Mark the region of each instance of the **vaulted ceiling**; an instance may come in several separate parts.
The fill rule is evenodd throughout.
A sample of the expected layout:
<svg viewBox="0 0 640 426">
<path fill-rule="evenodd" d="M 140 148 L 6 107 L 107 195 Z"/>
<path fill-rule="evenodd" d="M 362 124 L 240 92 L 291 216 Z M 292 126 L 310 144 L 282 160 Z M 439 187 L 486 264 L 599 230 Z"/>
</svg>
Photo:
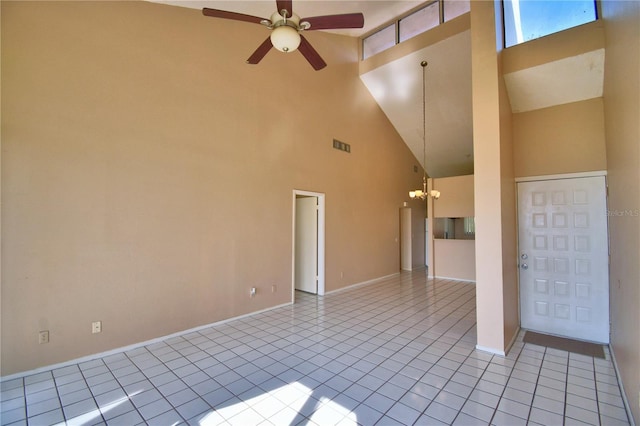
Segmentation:
<svg viewBox="0 0 640 426">
<path fill-rule="evenodd" d="M 468 30 L 434 44 L 413 52 L 401 58 L 383 65 L 361 75 L 362 80 L 421 164 L 426 160 L 425 169 L 430 177 L 440 177 L 473 174 L 473 148 L 470 33 Z M 422 118 L 423 112 L 423 70 L 420 64 L 424 59 L 428 62 L 425 72 L 425 123 Z M 426 127 L 426 141 L 422 139 L 425 132 Z"/>
<path fill-rule="evenodd" d="M 473 148 L 470 31 L 465 31 L 363 73 L 361 79 L 420 163 L 431 177 L 457 176 L 473 173 Z M 604 49 L 598 49 L 504 74 L 513 113 L 519 113 L 602 96 L 604 68 Z M 374 1 L 293 0 L 294 12 L 302 17 L 361 12 L 366 16 L 364 29 L 333 30 L 329 32 L 356 37 L 360 37 L 427 2 L 419 1 L 378 0 Z M 275 10 L 275 0 L 230 1 L 208 0 L 149 0 L 154 2 L 198 9 L 205 7 L 230 11 L 268 18 Z M 426 154 L 423 149 L 422 90 L 423 78 L 420 63 L 423 59 L 429 62 L 426 72 Z M 238 25 L 247 25 L 239 21 Z"/>
</svg>

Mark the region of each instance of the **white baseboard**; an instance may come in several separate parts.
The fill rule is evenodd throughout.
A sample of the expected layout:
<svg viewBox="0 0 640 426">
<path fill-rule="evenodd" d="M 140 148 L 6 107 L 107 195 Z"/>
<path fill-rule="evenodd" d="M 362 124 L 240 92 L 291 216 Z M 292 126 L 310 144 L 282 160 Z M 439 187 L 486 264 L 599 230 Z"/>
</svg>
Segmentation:
<svg viewBox="0 0 640 426">
<path fill-rule="evenodd" d="M 609 351 L 611 355 L 612 361 L 616 374 L 620 388 L 621 393 L 627 416 L 630 422 L 631 426 L 636 426 L 636 425 L 630 405 L 629 401 L 625 392 L 617 362 L 614 354 L 613 347 L 609 343 Z"/>
<path fill-rule="evenodd" d="M 334 290 L 328 291 L 330 292 L 325 292 L 325 296 L 326 295 L 337 293 L 348 290 L 355 289 L 355 288 L 372 284 L 400 275 L 400 271 L 395 273 L 384 276 L 361 282 L 353 284 Z"/>
<path fill-rule="evenodd" d="M 471 280 L 467 279 L 452 277 L 441 276 L 437 275 L 439 276 L 435 276 L 436 279 L 442 279 L 458 281 L 462 282 L 466 282 L 475 284 L 476 282 L 475 280 Z M 434 278 L 435 277 L 430 277 L 430 278 Z"/>
<path fill-rule="evenodd" d="M 476 349 L 485 352 L 492 353 L 492 354 L 504 357 L 508 354 L 510 350 L 517 340 L 519 334 L 521 330 L 519 326 L 508 344 L 506 346 L 504 351 L 499 351 L 495 349 L 486 347 L 480 345 L 476 345 Z"/>
<path fill-rule="evenodd" d="M 42 367 L 35 369 L 6 376 L 0 378 L 0 382 L 7 381 L 32 375 L 69 366 L 94 360 L 110 356 L 115 354 L 129 351 L 154 344 L 159 342 L 186 334 L 196 332 L 232 321 L 240 319 L 282 307 L 291 305 L 292 301 L 287 303 L 226 319 L 216 322 L 196 327 L 167 335 L 149 340 L 118 348 L 99 353 L 86 356 L 63 362 Z"/>
<path fill-rule="evenodd" d="M 499 351 L 493 348 L 485 347 L 480 345 L 476 345 L 476 349 L 481 351 L 504 357 L 506 356 L 506 353 L 503 351 Z"/>
<path fill-rule="evenodd" d="M 505 353 L 508 354 L 512 347 L 515 343 L 516 342 L 521 330 L 522 329 L 518 326 L 517 330 L 505 349 Z"/>
</svg>

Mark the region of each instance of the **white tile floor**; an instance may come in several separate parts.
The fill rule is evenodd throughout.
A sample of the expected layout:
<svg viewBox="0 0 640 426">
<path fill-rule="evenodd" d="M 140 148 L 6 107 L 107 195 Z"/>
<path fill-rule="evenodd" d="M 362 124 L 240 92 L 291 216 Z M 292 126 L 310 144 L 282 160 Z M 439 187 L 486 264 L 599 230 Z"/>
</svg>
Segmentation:
<svg viewBox="0 0 640 426">
<path fill-rule="evenodd" d="M 506 425 L 532 424 L 551 425 L 629 425 L 611 359 L 598 359 L 522 343 L 522 334 L 506 358 L 475 351 L 475 285 L 447 280 L 427 281 L 423 270 L 322 297 L 299 293 L 295 305 L 279 308 L 144 347 L 78 364 L 1 383 L 1 424 L 133 425 L 138 424 L 163 425 L 181 424 L 206 425 L 228 424 L 237 425 L 392 425 L 483 424 Z"/>
</svg>

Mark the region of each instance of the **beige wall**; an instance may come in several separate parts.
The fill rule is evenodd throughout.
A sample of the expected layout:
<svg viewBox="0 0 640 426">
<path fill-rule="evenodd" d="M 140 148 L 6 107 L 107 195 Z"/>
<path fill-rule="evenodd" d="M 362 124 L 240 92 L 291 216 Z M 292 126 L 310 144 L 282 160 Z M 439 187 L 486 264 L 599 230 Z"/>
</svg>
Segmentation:
<svg viewBox="0 0 640 426">
<path fill-rule="evenodd" d="M 475 242 L 471 240 L 453 240 L 433 239 L 433 272 L 437 277 L 441 277 L 475 281 Z M 473 175 L 460 176 L 432 179 L 433 187 L 442 193 L 438 200 L 433 201 L 434 218 L 456 218 L 474 216 L 474 179 Z M 437 234 L 439 223 L 434 220 L 430 238 Z"/>
<path fill-rule="evenodd" d="M 512 118 L 514 175 L 518 177 L 523 177 L 606 170 L 606 159 L 603 104 L 602 97 L 515 114 Z M 600 20 L 514 46 L 501 52 L 501 64 L 505 74 L 590 52 L 604 48 L 604 23 Z"/>
<path fill-rule="evenodd" d="M 2 338 L 1 375 L 11 374 L 115 348 L 291 301 L 292 189 L 326 193 L 326 291 L 398 272 L 398 210 L 410 189 L 421 185 L 421 175 L 412 172 L 416 161 L 358 78 L 356 39 L 315 32 L 306 36 L 330 66 L 316 73 L 299 53 L 286 55 L 273 51 L 256 67 L 243 62 L 266 36 L 261 26 L 204 18 L 198 10 L 141 2 L 2 2 Z M 351 155 L 331 148 L 333 137 L 352 144 Z M 37 345 L 37 332 L 49 329 L 51 343 Z M 103 320 L 103 333 L 91 335 L 91 321 Z M 258 297 L 248 298 L 249 287 L 258 287 Z M 277 284 L 276 294 L 267 290 Z"/>
<path fill-rule="evenodd" d="M 602 14 L 605 22 L 606 52 L 604 98 L 604 109 L 606 128 L 609 199 L 609 210 L 614 213 L 609 219 L 611 265 L 610 266 L 611 346 L 620 371 L 623 384 L 636 423 L 640 422 L 640 302 L 640 216 L 640 51 L 640 3 L 633 1 L 607 1 L 602 2 Z"/>
<path fill-rule="evenodd" d="M 589 100 L 561 105 L 513 115 L 514 161 L 515 174 L 519 177 L 606 170 L 605 128 L 602 97 Z"/>
<path fill-rule="evenodd" d="M 475 240 L 451 239 L 434 239 L 435 261 L 435 273 L 437 277 L 472 281 L 476 281 L 475 246 Z"/>
<path fill-rule="evenodd" d="M 433 179 L 433 188 L 441 192 L 440 198 L 434 202 L 434 217 L 461 217 L 474 216 L 474 180 L 473 175 L 467 175 L 463 176 L 459 176 Z"/>
<path fill-rule="evenodd" d="M 502 266 L 504 323 L 504 346 L 508 350 L 515 339 L 520 328 L 519 307 L 518 276 L 517 261 L 517 227 L 516 194 L 514 162 L 514 145 L 512 115 L 503 75 L 504 75 L 501 59 L 498 66 L 499 79 L 498 84 L 499 95 L 500 133 L 500 175 L 501 197 Z M 500 60 L 504 50 L 499 50 Z M 498 22 L 502 22 L 500 17 Z M 500 40 L 500 45 L 504 44 Z"/>
<path fill-rule="evenodd" d="M 508 345 L 514 337 L 518 322 L 517 311 L 517 301 L 513 296 L 517 284 L 514 269 L 508 265 L 515 259 L 515 227 L 515 212 L 512 155 L 510 124 L 510 114 L 501 72 L 496 33 L 497 11 L 493 2 L 471 2 L 471 15 L 474 152 L 474 183 L 476 230 L 476 290 L 478 347 L 499 353 L 506 351 Z"/>
<path fill-rule="evenodd" d="M 598 20 L 547 36 L 531 40 L 511 47 L 502 51 L 502 59 L 503 73 L 508 74 L 513 72 L 594 51 L 605 47 L 604 42 L 604 26 L 602 21 Z"/>
</svg>

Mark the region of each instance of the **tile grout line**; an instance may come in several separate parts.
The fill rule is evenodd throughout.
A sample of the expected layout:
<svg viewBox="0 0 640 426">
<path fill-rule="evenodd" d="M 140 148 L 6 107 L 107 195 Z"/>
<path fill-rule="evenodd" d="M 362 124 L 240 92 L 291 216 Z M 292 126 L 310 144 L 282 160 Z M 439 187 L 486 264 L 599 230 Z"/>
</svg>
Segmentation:
<svg viewBox="0 0 640 426">
<path fill-rule="evenodd" d="M 515 366 L 520 358 L 524 349 L 526 348 L 526 344 L 524 344 L 514 360 L 514 364 L 510 371 L 508 376 L 506 380 L 496 407 L 494 411 L 493 415 L 490 421 L 491 424 L 496 414 L 499 410 L 500 402 L 504 399 L 509 399 L 504 396 L 505 390 L 507 389 L 509 381 L 513 374 L 513 370 L 515 370 Z M 514 417 L 519 417 L 518 415 Z"/>
<path fill-rule="evenodd" d="M 442 388 L 437 391 L 439 392 L 435 394 L 434 397 L 425 408 L 425 409 L 421 411 L 418 418 L 419 420 L 420 416 L 426 415 L 426 412 L 433 402 L 446 386 L 451 380 L 450 377 Z M 424 373 L 421 377 L 423 377 L 430 372 L 431 368 L 436 365 L 439 361 L 443 359 L 447 353 L 451 350 L 451 348 L 455 346 L 455 344 L 452 344 L 450 349 L 449 349 L 439 357 L 437 361 L 427 370 Z M 466 317 L 466 315 L 460 319 L 455 323 L 450 326 L 448 330 L 452 328 Z M 464 360 L 456 370 L 454 370 L 454 374 L 459 371 L 459 368 L 464 364 Z M 397 402 L 408 393 L 411 391 L 407 390 L 398 400 Z M 449 316 L 447 315 L 448 316 L 442 319 L 442 320 L 435 324 L 431 327 L 429 328 L 432 328 L 441 322 Z M 466 333 L 466 332 L 455 342 L 459 343 Z M 466 356 L 465 361 L 470 357 L 473 352 L 472 350 L 469 355 Z M 475 324 L 471 326 L 470 326 L 467 332 L 475 326 Z M 441 337 L 445 335 L 446 331 L 439 336 Z M 383 413 L 383 415 L 387 415 L 386 414 L 390 409 Z M 414 360 L 418 357 L 416 356 L 411 360 Z M 438 339 L 437 338 L 434 342 L 434 343 L 438 341 Z M 427 348 L 431 346 L 430 344 Z M 437 284 L 437 281 L 434 283 Z M 418 379 L 419 383 L 420 379 Z M 400 351 L 399 349 L 398 352 Z"/>
</svg>

